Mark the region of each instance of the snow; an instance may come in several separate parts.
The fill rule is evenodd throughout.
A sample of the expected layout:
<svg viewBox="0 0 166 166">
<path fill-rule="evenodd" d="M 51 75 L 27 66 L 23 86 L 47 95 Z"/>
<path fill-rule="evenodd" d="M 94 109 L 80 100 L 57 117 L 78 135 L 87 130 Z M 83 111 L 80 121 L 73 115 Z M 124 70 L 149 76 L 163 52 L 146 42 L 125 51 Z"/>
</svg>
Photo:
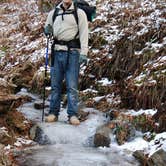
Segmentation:
<svg viewBox="0 0 166 166">
<path fill-rule="evenodd" d="M 101 83 L 103 86 L 108 86 L 112 84 L 112 81 L 109 81 L 108 78 L 103 78 L 97 82 Z"/>
<path fill-rule="evenodd" d="M 145 109 L 147 110 L 140 109 L 139 111 L 129 110 L 124 114 L 130 114 L 134 116 L 137 116 L 143 114 L 149 115 L 153 116 L 157 111 L 156 109 Z"/>
<path fill-rule="evenodd" d="M 18 147 L 24 145 L 29 145 L 33 143 L 33 142 L 34 141 L 23 138 L 20 137 L 16 139 L 18 140 L 14 143 L 15 144 L 13 145 Z"/>
<path fill-rule="evenodd" d="M 98 102 L 106 96 L 99 96 L 92 99 L 96 102 Z"/>
<path fill-rule="evenodd" d="M 145 150 L 143 149 L 148 148 L 148 144 L 147 141 L 143 140 L 141 137 L 137 137 L 139 138 L 136 138 L 132 141 L 131 142 L 127 142 L 119 147 L 120 149 L 132 151 L 133 152 L 137 150 Z"/>
<path fill-rule="evenodd" d="M 134 79 L 136 80 L 134 81 L 138 81 L 139 82 L 143 80 L 146 76 L 147 75 L 142 73 Z"/>
<path fill-rule="evenodd" d="M 91 88 L 84 90 L 83 89 L 83 93 L 92 92 L 93 93 L 97 93 L 97 91 L 93 89 L 89 89 Z"/>
<path fill-rule="evenodd" d="M 149 156 L 150 156 L 160 149 L 164 149 L 162 150 L 166 151 L 166 132 L 162 132 L 164 133 L 157 134 L 154 139 L 155 140 L 150 141 L 147 148 L 146 147 L 145 152 L 149 154 Z"/>
</svg>

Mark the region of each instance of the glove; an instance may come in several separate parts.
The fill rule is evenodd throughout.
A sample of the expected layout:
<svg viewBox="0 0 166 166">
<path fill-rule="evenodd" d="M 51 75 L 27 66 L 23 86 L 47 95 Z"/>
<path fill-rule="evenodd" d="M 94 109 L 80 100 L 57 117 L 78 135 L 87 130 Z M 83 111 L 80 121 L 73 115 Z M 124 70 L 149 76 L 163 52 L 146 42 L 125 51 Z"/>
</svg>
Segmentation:
<svg viewBox="0 0 166 166">
<path fill-rule="evenodd" d="M 81 54 L 79 57 L 79 63 L 82 64 L 87 64 L 87 56 Z"/>
<path fill-rule="evenodd" d="M 49 23 L 44 29 L 44 34 L 47 36 L 52 36 L 53 34 L 53 29 L 51 25 Z"/>
</svg>

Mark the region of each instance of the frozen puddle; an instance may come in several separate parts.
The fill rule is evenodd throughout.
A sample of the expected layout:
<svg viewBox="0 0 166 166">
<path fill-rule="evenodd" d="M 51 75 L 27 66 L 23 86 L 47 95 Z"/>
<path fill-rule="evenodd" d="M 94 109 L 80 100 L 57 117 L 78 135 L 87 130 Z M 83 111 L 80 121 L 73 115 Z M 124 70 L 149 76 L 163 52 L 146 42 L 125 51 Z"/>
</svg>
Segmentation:
<svg viewBox="0 0 166 166">
<path fill-rule="evenodd" d="M 73 126 L 67 123 L 67 117 L 66 110 L 61 111 L 58 122 L 54 123 L 42 123 L 38 121 L 41 119 L 41 110 L 35 110 L 32 106 L 32 104 L 24 104 L 19 110 L 26 115 L 30 119 L 36 121 L 51 141 L 51 145 L 37 146 L 24 150 L 18 158 L 19 164 L 21 166 L 81 166 L 111 166 L 109 165 L 118 166 L 122 166 L 120 165 L 126 166 L 139 165 L 131 155 L 126 155 L 124 152 L 120 151 L 114 147 L 106 148 L 97 148 L 93 147 L 93 138 L 96 128 L 106 122 L 106 117 L 100 112 L 91 108 L 84 109 L 84 111 L 90 112 L 87 120 L 83 122 L 78 126 Z"/>
<path fill-rule="evenodd" d="M 117 151 L 114 150 L 110 151 L 104 151 L 103 149 L 97 148 L 98 149 L 87 147 L 83 147 L 78 145 L 68 144 L 57 144 L 53 145 L 49 145 L 35 148 L 30 151 L 24 153 L 20 159 L 20 166 L 31 166 L 29 165 L 36 166 L 95 166 L 93 165 L 100 166 L 111 166 L 109 165 L 116 166 L 127 166 L 138 165 L 132 159 L 125 156 L 120 155 Z"/>
</svg>

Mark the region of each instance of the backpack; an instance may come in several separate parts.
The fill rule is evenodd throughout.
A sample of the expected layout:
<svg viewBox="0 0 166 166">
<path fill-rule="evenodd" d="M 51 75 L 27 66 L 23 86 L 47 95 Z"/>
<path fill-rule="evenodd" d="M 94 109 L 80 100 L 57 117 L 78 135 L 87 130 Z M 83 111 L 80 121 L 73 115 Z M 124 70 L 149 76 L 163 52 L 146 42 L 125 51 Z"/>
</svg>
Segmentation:
<svg viewBox="0 0 166 166">
<path fill-rule="evenodd" d="M 78 24 L 78 17 L 77 8 L 79 8 L 83 10 L 86 14 L 88 21 L 92 22 L 94 17 L 95 17 L 96 13 L 96 7 L 94 6 L 89 5 L 89 3 L 84 0 L 74 0 L 74 11 L 72 10 L 73 11 L 68 11 L 62 14 L 73 14 L 77 24 Z M 52 19 L 53 24 L 56 18 L 59 14 L 58 15 L 59 9 L 57 8 L 57 4 L 55 7 L 55 9 Z"/>
</svg>

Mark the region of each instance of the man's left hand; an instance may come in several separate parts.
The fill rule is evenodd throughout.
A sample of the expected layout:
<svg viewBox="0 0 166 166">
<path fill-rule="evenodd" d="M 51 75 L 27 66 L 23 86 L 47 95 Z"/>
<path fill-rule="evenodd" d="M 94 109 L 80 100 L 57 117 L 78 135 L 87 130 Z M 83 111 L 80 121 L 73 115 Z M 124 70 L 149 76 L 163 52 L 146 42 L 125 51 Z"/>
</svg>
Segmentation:
<svg viewBox="0 0 166 166">
<path fill-rule="evenodd" d="M 86 55 L 82 55 L 82 53 L 79 58 L 79 63 L 82 64 L 87 64 L 87 62 L 88 60 Z"/>
</svg>

